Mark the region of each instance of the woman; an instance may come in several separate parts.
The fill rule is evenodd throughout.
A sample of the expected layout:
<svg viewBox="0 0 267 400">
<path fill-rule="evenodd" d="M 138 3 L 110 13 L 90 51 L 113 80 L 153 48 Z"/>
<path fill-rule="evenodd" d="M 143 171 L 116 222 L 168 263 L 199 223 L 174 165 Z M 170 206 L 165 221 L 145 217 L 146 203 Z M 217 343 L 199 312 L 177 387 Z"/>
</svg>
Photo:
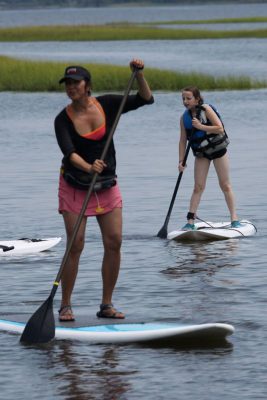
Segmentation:
<svg viewBox="0 0 267 400">
<path fill-rule="evenodd" d="M 211 106 L 203 103 L 203 99 L 198 88 L 194 86 L 190 86 L 182 89 L 182 99 L 186 110 L 180 120 L 179 162 L 178 168 L 181 173 L 186 167 L 182 165 L 184 157 L 187 140 L 190 140 L 191 147 L 195 156 L 194 175 L 195 183 L 193 193 L 191 197 L 189 211 L 187 215 L 187 222 L 181 230 L 197 230 L 194 222 L 202 194 L 205 188 L 209 168 L 212 160 L 218 177 L 220 188 L 224 194 L 231 218 L 231 226 L 238 229 L 241 225 L 236 214 L 234 195 L 231 187 L 229 175 L 229 161 L 226 147 L 229 142 L 225 133 L 223 125 L 216 110 Z"/>
<path fill-rule="evenodd" d="M 74 316 L 71 306 L 71 296 L 77 275 L 80 256 L 84 246 L 86 225 L 88 216 L 96 216 L 101 231 L 104 250 L 102 266 L 102 277 L 103 283 L 102 300 L 97 316 L 101 318 L 125 318 L 124 314 L 116 309 L 112 303 L 112 295 L 118 277 L 120 266 L 120 252 L 122 237 L 122 199 L 116 177 L 116 160 L 113 140 L 104 161 L 100 159 L 105 144 L 121 103 L 123 96 L 110 94 L 96 97 L 91 96 L 91 76 L 88 70 L 80 66 L 71 66 L 66 68 L 64 76 L 58 83 L 65 83 L 66 94 L 72 102 L 58 114 L 55 120 L 55 130 L 58 143 L 63 155 L 59 186 L 59 211 L 63 216 L 68 242 L 72 236 L 74 227 L 81 209 L 92 174 L 98 173 L 100 178 L 95 187 L 90 200 L 64 269 L 61 282 L 62 286 L 62 299 L 58 317 L 62 321 L 74 321 Z M 150 89 L 143 75 L 144 64 L 142 60 L 134 59 L 130 63 L 130 69 L 137 69 L 136 78 L 138 89 L 138 93 L 134 95 L 129 95 L 123 110 L 124 113 L 154 102 Z"/>
</svg>

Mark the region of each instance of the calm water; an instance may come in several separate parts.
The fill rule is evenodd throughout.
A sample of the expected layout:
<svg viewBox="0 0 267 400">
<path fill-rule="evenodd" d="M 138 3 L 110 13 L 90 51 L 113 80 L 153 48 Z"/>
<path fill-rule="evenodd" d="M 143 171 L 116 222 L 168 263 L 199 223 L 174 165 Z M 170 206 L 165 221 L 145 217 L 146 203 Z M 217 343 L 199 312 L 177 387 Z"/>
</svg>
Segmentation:
<svg viewBox="0 0 267 400">
<path fill-rule="evenodd" d="M 222 75 L 249 76 L 255 79 L 266 79 L 267 49 L 267 43 L 265 39 L 230 39 L 226 40 L 193 40 L 176 41 L 168 40 L 120 41 L 112 42 L 108 41 L 96 42 L 59 42 L 15 43 L 0 43 L 0 54 L 14 57 L 38 60 L 54 60 L 69 63 L 74 61 L 79 62 L 95 62 L 126 65 L 133 56 L 143 58 L 148 67 L 167 69 L 178 71 L 194 71 L 216 75 Z M 248 53 L 250 58 L 248 63 Z"/>
<path fill-rule="evenodd" d="M 18 336 L 0 332 L 0 382 L 2 398 L 61 399 L 182 399 L 189 400 L 224 399 L 226 391 L 231 399 L 266 399 L 266 342 L 267 338 L 266 301 L 266 162 L 265 127 L 267 123 L 265 108 L 267 90 L 242 92 L 220 92 L 204 93 L 207 101 L 217 105 L 224 117 L 226 127 L 231 140 L 230 148 L 232 181 L 236 195 L 239 215 L 252 221 L 259 228 L 256 236 L 239 240 L 184 245 L 159 239 L 155 236 L 163 224 L 177 177 L 177 161 L 178 119 L 183 110 L 178 94 L 156 93 L 154 105 L 123 116 L 116 133 L 119 179 L 124 200 L 124 233 L 122 269 L 114 298 L 115 304 L 133 318 L 159 320 L 170 318 L 184 322 L 226 322 L 235 325 L 236 331 L 225 345 L 191 348 L 139 346 L 91 345 L 73 342 L 56 342 L 41 346 L 24 347 L 20 345 Z M 1 93 L 1 185 L 0 238 L 63 236 L 63 242 L 48 253 L 25 259 L 0 262 L 1 276 L 0 313 L 12 312 L 33 313 L 47 297 L 63 256 L 65 240 L 62 219 L 57 213 L 57 178 L 61 155 L 57 147 L 53 130 L 53 118 L 66 103 L 65 94 L 33 94 Z M 76 314 L 93 316 L 98 308 L 101 290 L 100 269 L 102 250 L 99 233 L 95 220 L 89 220 L 86 248 L 80 264 L 80 271 L 73 298 L 73 304 Z M 228 220 L 228 213 L 212 167 L 204 197 L 199 210 L 199 216 L 210 221 Z M 192 186 L 193 160 L 190 156 L 186 173 L 183 178 L 169 225 L 170 231 L 184 224 Z M 54 302 L 55 312 L 59 306 L 60 296 L 58 292 Z"/>
<path fill-rule="evenodd" d="M 194 71 L 216 75 L 242 75 L 249 76 L 255 79 L 266 79 L 267 48 L 266 39 L 242 38 L 240 39 L 216 40 L 186 40 L 182 41 L 164 40 L 120 41 L 112 42 L 108 41 L 94 42 L 68 42 L 0 43 L 0 55 L 37 60 L 49 60 L 69 62 L 95 62 L 126 65 L 133 56 L 143 58 L 148 66 L 169 69 L 177 71 Z M 12 11 L 2 10 L 0 14 L 0 26 L 63 24 L 92 24 L 121 21 L 140 22 L 144 21 L 200 19 L 257 16 L 267 16 L 267 3 L 259 4 L 228 4 L 212 6 L 204 5 L 148 8 L 144 7 L 91 8 L 79 9 L 65 9 L 27 10 Z M 201 26 L 197 25 L 198 29 L 253 29 L 266 27 L 266 24 L 221 24 Z M 183 28 L 192 29 L 191 25 Z"/>
<path fill-rule="evenodd" d="M 122 269 L 113 302 L 131 318 L 155 320 L 172 319 L 183 322 L 226 322 L 234 325 L 237 331 L 223 345 L 182 349 L 174 346 L 124 345 L 90 345 L 68 341 L 60 341 L 41 346 L 21 347 L 18 336 L 0 332 L 0 376 L 1 398 L 6 400 L 21 399 L 130 400 L 140 398 L 149 399 L 218 400 L 225 399 L 226 392 L 231 400 L 265 399 L 267 390 L 266 342 L 267 338 L 266 307 L 266 195 L 266 102 L 267 90 L 204 93 L 206 100 L 220 108 L 230 140 L 231 176 L 236 197 L 239 216 L 250 220 L 259 228 L 256 236 L 237 240 L 184 245 L 159 239 L 155 236 L 163 224 L 177 178 L 178 121 L 183 109 L 178 93 L 155 93 L 155 105 L 122 116 L 115 137 L 117 152 L 119 180 L 124 200 L 124 232 Z M 0 313 L 33 313 L 49 294 L 64 252 L 65 237 L 62 219 L 57 212 L 57 181 L 61 155 L 56 143 L 53 127 L 54 117 L 66 104 L 65 94 L 27 93 L 0 93 L 1 111 L 0 137 L 1 159 L 0 238 L 63 236 L 63 241 L 51 251 L 37 256 L 0 262 L 1 289 L 0 296 Z M 200 41 L 192 42 L 159 42 L 114 43 L 107 54 L 107 43 L 88 43 L 85 57 L 81 44 L 62 43 L 60 47 L 53 44 L 0 44 L 0 54 L 23 55 L 30 58 L 113 62 L 124 64 L 137 53 L 149 64 L 172 69 L 174 64 L 185 70 L 200 68 L 199 58 L 203 52 Z M 138 8 L 18 11 L 0 11 L 0 26 L 9 25 L 64 23 L 98 23 L 130 19 L 134 21 L 166 19 L 185 19 L 257 15 L 266 15 L 266 5 L 233 5 L 164 7 L 146 10 Z M 261 79 L 266 76 L 266 40 L 229 41 L 205 41 L 213 58 L 207 53 L 201 58 L 204 70 L 211 68 L 212 72 L 245 74 Z M 89 219 L 87 231 L 87 240 L 73 297 L 73 306 L 76 314 L 93 316 L 98 309 L 101 291 L 100 265 L 103 252 L 99 232 L 95 219 Z M 228 220 L 228 213 L 212 167 L 206 190 L 199 209 L 199 217 L 211 221 Z M 184 224 L 193 182 L 193 159 L 190 155 L 169 224 L 170 231 Z M 55 313 L 60 304 L 60 289 L 54 301 Z"/>
<path fill-rule="evenodd" d="M 143 58 L 147 66 L 180 71 L 194 71 L 221 76 L 222 75 L 249 76 L 255 79 L 266 79 L 267 47 L 265 39 L 243 38 L 239 39 L 217 40 L 188 40 L 180 41 L 166 40 L 120 41 L 112 42 L 108 41 L 94 42 L 72 42 L 0 43 L 0 55 L 37 60 L 47 60 L 62 61 L 67 63 L 75 61 L 80 62 L 96 62 L 126 65 L 133 56 Z M 165 7 L 123 7 L 109 8 L 61 9 L 27 10 L 1 10 L 0 17 L 0 26 L 63 24 L 86 24 L 122 21 L 139 22 L 146 21 L 200 19 L 235 17 L 262 16 L 267 15 L 267 3 L 260 4 L 228 4 L 212 6 L 208 5 Z M 225 29 L 264 28 L 267 24 L 217 24 L 205 26 L 206 29 Z M 190 30 L 191 26 L 184 26 Z M 204 26 L 196 26 L 202 29 Z"/>
<path fill-rule="evenodd" d="M 99 24 L 124 21 L 135 22 L 167 21 L 172 20 L 193 20 L 219 18 L 250 17 L 255 16 L 263 16 L 267 14 L 267 3 L 239 4 L 232 4 L 202 5 L 189 5 L 148 7 L 140 7 L 86 8 L 59 8 L 28 10 L 1 10 L 0 17 L 0 26 L 46 25 L 57 24 Z"/>
</svg>

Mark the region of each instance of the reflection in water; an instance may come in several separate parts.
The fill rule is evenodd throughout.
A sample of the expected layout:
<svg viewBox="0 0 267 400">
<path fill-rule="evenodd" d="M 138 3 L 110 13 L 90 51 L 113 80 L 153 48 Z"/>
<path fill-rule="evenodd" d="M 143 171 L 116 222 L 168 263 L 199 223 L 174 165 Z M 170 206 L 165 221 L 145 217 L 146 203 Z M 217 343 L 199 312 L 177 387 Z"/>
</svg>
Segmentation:
<svg viewBox="0 0 267 400">
<path fill-rule="evenodd" d="M 131 393 L 133 388 L 127 377 L 131 378 L 140 370 L 130 370 L 124 371 L 125 363 L 122 355 L 124 346 L 91 346 L 81 343 L 75 344 L 70 341 L 56 341 L 45 344 L 29 346 L 31 352 L 37 350 L 40 363 L 38 367 L 46 372 L 51 371 L 50 379 L 52 383 L 51 387 L 56 388 L 53 397 L 58 398 L 64 398 L 64 400 L 94 400 L 98 399 L 111 400 L 128 400 L 127 393 Z M 173 340 L 168 340 L 157 342 L 151 342 L 136 344 L 135 348 L 141 350 L 150 352 L 150 356 L 153 360 L 153 354 L 171 355 L 177 352 L 182 356 L 188 357 L 190 353 L 193 357 L 203 354 L 210 357 L 222 358 L 230 354 L 233 349 L 233 345 L 226 340 L 222 339 L 217 341 L 209 339 L 209 341 L 202 340 L 182 341 L 178 343 Z"/>
<path fill-rule="evenodd" d="M 234 345 L 226 339 L 212 340 L 210 338 L 206 339 L 202 338 L 202 341 L 199 337 L 197 340 L 179 340 L 179 342 L 169 339 L 163 340 L 159 342 L 149 343 L 143 343 L 141 348 L 152 348 L 156 350 L 158 349 L 169 348 L 179 351 L 181 354 L 190 352 L 196 354 L 203 351 L 206 354 L 219 356 L 223 356 L 227 355 L 232 352 Z"/>
<path fill-rule="evenodd" d="M 101 399 L 110 400 L 123 399 L 130 386 L 126 378 L 128 374 L 132 375 L 135 371 L 120 371 L 119 347 L 108 347 L 104 346 L 100 348 L 92 346 L 86 346 L 85 352 L 81 352 L 85 349 L 83 344 L 73 345 L 70 341 L 55 342 L 48 354 L 50 358 L 48 362 L 48 368 L 57 369 L 58 373 L 53 375 L 53 380 L 56 380 L 59 395 L 64 395 L 64 399 L 87 400 Z"/>
<path fill-rule="evenodd" d="M 229 267 L 237 267 L 241 263 L 234 261 L 233 256 L 238 253 L 239 247 L 239 240 L 232 239 L 234 240 L 211 242 L 207 242 L 195 243 L 197 242 L 180 243 L 173 241 L 169 242 L 168 248 L 171 254 L 171 256 L 175 258 L 175 265 L 167 267 L 166 269 L 161 271 L 163 273 L 169 275 L 167 276 L 178 278 L 182 276 L 204 272 L 208 275 L 214 275 L 218 269 Z"/>
</svg>

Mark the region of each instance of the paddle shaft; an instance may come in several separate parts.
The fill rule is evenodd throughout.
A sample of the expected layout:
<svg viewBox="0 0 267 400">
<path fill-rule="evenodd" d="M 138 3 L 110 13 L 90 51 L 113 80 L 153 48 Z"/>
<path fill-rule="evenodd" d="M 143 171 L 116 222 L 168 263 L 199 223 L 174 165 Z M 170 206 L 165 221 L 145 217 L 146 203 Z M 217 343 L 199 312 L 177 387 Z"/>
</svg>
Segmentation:
<svg viewBox="0 0 267 400">
<path fill-rule="evenodd" d="M 94 186 L 96 182 L 98 174 L 96 171 L 93 175 L 92 180 L 87 192 L 80 212 L 74 227 L 72 235 L 69 240 L 62 262 L 55 281 L 50 294 L 50 297 L 54 297 L 60 281 L 65 266 L 68 260 L 70 252 L 78 232 L 88 204 L 91 195 L 93 191 Z M 133 82 L 136 76 L 137 69 L 134 69 L 130 78 L 122 100 L 115 119 L 104 147 L 103 151 L 101 155 L 100 160 L 104 160 L 106 156 L 118 123 L 124 107 L 128 96 L 133 84 Z"/>
<path fill-rule="evenodd" d="M 165 221 L 163 226 L 158 233 L 157 236 L 161 238 L 166 238 L 167 236 L 167 228 L 171 214 L 176 197 L 179 186 L 182 178 L 183 172 L 184 171 L 181 171 L 178 176 L 178 178 L 175 187 L 170 204 Z M 190 139 L 187 145 L 184 158 L 182 164 L 183 168 L 186 164 L 186 163 L 189 153 L 191 144 Z"/>
</svg>

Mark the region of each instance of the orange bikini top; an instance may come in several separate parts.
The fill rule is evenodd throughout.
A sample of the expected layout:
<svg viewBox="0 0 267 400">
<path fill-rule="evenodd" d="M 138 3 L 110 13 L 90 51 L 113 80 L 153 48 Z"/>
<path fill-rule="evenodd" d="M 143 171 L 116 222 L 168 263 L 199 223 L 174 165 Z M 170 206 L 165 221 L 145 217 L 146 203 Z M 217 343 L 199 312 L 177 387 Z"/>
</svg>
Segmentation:
<svg viewBox="0 0 267 400">
<path fill-rule="evenodd" d="M 103 110 L 101 106 L 95 98 L 91 98 L 91 100 L 99 110 L 103 116 L 104 117 L 104 121 L 102 125 L 99 126 L 99 127 L 92 131 L 81 135 L 77 132 L 81 137 L 88 139 L 97 141 L 98 140 L 102 139 L 106 132 L 106 126 L 105 115 Z M 73 123 L 73 113 L 71 108 L 71 104 L 66 107 L 66 110 L 67 114 L 72 121 Z"/>
</svg>

